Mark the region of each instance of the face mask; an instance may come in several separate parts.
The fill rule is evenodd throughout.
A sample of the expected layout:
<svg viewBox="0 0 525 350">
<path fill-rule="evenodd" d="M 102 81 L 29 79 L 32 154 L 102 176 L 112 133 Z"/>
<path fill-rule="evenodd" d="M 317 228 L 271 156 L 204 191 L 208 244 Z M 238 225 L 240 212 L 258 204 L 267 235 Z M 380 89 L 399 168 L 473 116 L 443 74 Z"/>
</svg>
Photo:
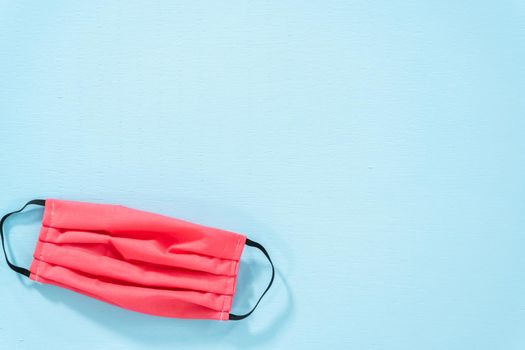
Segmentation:
<svg viewBox="0 0 525 350">
<path fill-rule="evenodd" d="M 2 245 L 7 263 L 11 269 L 35 281 L 59 286 L 133 311 L 167 317 L 223 320 L 238 320 L 250 316 L 273 283 L 275 272 L 270 258 L 264 247 L 240 234 L 203 226 L 172 218 L 116 205 L 95 204 L 52 199 L 42 200 L 36 199 L 29 202 L 19 210 L 5 215 L 0 222 Z M 240 258 L 245 245 L 259 249 L 271 263 L 272 273 L 269 284 L 251 311 L 243 315 L 230 314 L 235 290 Z M 44 206 L 42 225 L 30 268 L 26 269 L 15 265 L 9 261 L 4 244 L 3 224 L 10 215 L 20 212 L 28 205 Z"/>
</svg>

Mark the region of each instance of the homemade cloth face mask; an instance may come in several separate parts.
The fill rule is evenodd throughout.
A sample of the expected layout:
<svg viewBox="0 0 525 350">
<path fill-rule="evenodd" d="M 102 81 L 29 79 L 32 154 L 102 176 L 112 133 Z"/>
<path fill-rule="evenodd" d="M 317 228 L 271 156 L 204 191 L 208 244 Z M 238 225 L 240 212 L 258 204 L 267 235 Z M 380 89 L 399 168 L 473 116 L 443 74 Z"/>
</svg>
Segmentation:
<svg viewBox="0 0 525 350">
<path fill-rule="evenodd" d="M 3 249 L 7 263 L 11 269 L 35 281 L 59 286 L 134 311 L 168 317 L 225 320 L 238 320 L 250 316 L 273 283 L 275 272 L 270 258 L 264 247 L 240 234 L 203 226 L 160 215 L 137 210 L 118 205 L 95 204 L 51 199 L 43 200 L 37 199 L 29 202 L 19 210 L 7 214 L 0 220 L 0 231 Z M 15 265 L 9 261 L 4 244 L 3 224 L 8 217 L 25 209 L 29 205 L 45 206 L 42 225 L 30 268 L 26 269 Z M 257 248 L 263 253 L 271 264 L 272 272 L 269 284 L 251 311 L 243 315 L 230 314 L 235 290 L 240 258 L 245 245 Z"/>
</svg>

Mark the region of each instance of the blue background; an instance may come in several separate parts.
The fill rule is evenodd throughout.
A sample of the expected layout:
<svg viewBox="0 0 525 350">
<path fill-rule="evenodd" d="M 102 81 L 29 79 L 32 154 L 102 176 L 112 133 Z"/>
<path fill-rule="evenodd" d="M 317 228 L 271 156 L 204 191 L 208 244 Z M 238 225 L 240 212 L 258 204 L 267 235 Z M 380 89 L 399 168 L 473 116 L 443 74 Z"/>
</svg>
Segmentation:
<svg viewBox="0 0 525 350">
<path fill-rule="evenodd" d="M 244 233 L 267 246 L 279 270 L 275 285 L 252 318 L 241 322 L 188 321 L 153 317 L 126 311 L 56 287 L 40 285 L 20 278 L 2 263 L 0 270 L 0 349 L 175 349 L 179 348 L 372 349 L 525 349 L 524 201 L 525 149 L 525 2 L 517 1 L 198 1 L 60 2 L 0 1 L 0 187 L 2 212 L 15 210 L 30 198 L 47 197 L 122 204 Z M 21 265 L 29 265 L 42 210 L 32 210 L 8 223 L 11 256 Z M 259 255 L 245 254 L 234 310 L 247 310 L 269 278 L 268 266 Z"/>
</svg>

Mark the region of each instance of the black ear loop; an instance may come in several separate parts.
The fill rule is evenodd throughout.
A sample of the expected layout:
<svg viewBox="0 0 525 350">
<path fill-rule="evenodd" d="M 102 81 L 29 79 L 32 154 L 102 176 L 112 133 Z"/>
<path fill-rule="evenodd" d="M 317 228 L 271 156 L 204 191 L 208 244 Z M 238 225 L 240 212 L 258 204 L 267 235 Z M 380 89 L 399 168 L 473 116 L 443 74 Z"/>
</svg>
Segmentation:
<svg viewBox="0 0 525 350">
<path fill-rule="evenodd" d="M 272 273 L 270 281 L 267 287 L 264 291 L 255 305 L 252 310 L 247 313 L 242 315 L 238 315 L 230 313 L 229 316 L 229 320 L 241 320 L 247 317 L 252 314 L 257 307 L 264 296 L 268 291 L 272 285 L 274 280 L 275 275 L 275 271 L 273 263 L 267 251 L 261 244 L 246 238 L 246 245 L 257 248 L 264 254 L 270 263 L 272 269 Z"/>
<path fill-rule="evenodd" d="M 45 200 L 39 199 L 35 199 L 28 202 L 20 209 L 16 211 L 11 212 L 3 216 L 0 222 L 0 233 L 3 251 L 7 263 L 12 270 L 28 277 L 30 276 L 30 271 L 25 268 L 17 266 L 10 262 L 7 255 L 4 240 L 4 236 L 3 227 L 4 223 L 7 219 L 7 218 L 13 214 L 18 213 L 24 210 L 27 206 L 32 205 L 36 205 L 45 206 Z"/>
</svg>

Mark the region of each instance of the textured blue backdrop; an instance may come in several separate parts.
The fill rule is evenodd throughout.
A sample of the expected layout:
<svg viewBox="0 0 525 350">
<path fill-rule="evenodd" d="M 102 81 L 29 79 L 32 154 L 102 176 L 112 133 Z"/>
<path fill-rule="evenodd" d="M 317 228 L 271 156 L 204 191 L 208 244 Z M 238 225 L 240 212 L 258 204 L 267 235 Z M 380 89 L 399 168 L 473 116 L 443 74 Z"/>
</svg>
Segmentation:
<svg viewBox="0 0 525 350">
<path fill-rule="evenodd" d="M 0 175 L 1 211 L 11 210 L 37 196 L 123 204 L 248 234 L 268 247 L 280 271 L 274 288 L 251 319 L 236 323 L 163 319 L 125 311 L 71 292 L 22 280 L 2 264 L 0 268 L 0 349 L 160 349 L 258 347 L 281 349 L 516 349 L 525 348 L 524 214 L 525 138 L 525 3 L 517 1 L 194 1 L 66 2 L 0 1 Z M 41 212 L 34 210 L 10 222 L 10 247 L 18 264 L 29 264 Z M 245 310 L 269 277 L 264 260 L 253 254 L 245 257 L 235 310 Z"/>
</svg>

